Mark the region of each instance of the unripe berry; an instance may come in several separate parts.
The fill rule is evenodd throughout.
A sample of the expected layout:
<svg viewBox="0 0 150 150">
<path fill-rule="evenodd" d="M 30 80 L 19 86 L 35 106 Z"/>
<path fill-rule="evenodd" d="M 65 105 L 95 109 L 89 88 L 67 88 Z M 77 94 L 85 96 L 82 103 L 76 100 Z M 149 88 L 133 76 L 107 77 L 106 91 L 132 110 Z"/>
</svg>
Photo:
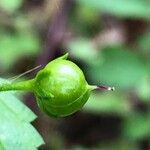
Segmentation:
<svg viewBox="0 0 150 150">
<path fill-rule="evenodd" d="M 42 70 L 38 73 L 35 79 L 35 86 L 34 90 L 37 98 L 37 102 L 38 102 L 40 108 L 49 115 L 52 116 L 61 117 L 69 115 L 81 109 L 88 99 L 90 95 L 90 91 L 94 88 L 93 87 L 88 85 L 86 81 L 83 73 L 81 69 L 75 64 L 67 59 L 68 54 L 65 55 L 52 61 Z"/>
</svg>

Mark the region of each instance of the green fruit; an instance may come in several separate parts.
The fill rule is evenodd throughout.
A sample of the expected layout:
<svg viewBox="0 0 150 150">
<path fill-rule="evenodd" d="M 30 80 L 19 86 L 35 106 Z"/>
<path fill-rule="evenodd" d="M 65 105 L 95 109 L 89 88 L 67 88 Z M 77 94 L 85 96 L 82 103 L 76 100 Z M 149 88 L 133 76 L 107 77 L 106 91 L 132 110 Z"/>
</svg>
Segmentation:
<svg viewBox="0 0 150 150">
<path fill-rule="evenodd" d="M 90 95 L 90 91 L 92 90 L 92 86 L 89 86 L 86 81 L 84 75 L 82 71 L 77 65 L 70 61 L 66 59 L 68 55 L 68 54 L 65 55 L 52 61 L 42 70 L 38 73 L 35 79 L 35 86 L 34 91 L 40 108 L 49 115 L 52 116 L 59 117 L 63 117 L 71 114 L 81 109 L 88 99 Z"/>
</svg>

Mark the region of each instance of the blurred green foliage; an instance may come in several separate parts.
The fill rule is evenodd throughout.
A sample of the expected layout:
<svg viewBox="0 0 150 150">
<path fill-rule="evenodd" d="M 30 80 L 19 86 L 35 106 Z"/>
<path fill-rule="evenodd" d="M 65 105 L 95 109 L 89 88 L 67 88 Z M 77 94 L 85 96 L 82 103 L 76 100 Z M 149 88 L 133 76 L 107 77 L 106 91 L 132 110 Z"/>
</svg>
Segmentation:
<svg viewBox="0 0 150 150">
<path fill-rule="evenodd" d="M 20 57 L 27 56 L 32 56 L 38 53 L 40 49 L 41 46 L 39 34 L 33 29 L 32 24 L 29 17 L 21 11 L 19 11 L 19 8 L 23 5 L 23 1 L 21 0 L 11 0 L 13 1 L 5 0 L 1 0 L 0 2 L 0 6 L 2 13 L 0 17 L 1 21 L 0 22 L 1 23 L 0 28 L 0 60 L 1 66 L 3 69 L 4 70 L 9 69 Z"/>
<path fill-rule="evenodd" d="M 130 106 L 130 104 L 127 100 L 127 99 L 126 95 L 123 95 L 123 93 L 119 93 L 115 92 L 117 93 L 102 93 L 104 94 L 98 93 L 93 93 L 91 96 L 84 109 L 86 110 L 84 111 L 91 111 L 91 113 L 95 113 L 107 115 L 111 114 L 118 115 L 122 117 L 126 117 L 130 115 L 131 113 L 132 115 L 132 110 Z"/>
<path fill-rule="evenodd" d="M 40 44 L 39 46 L 39 41 L 38 36 L 34 34 L 34 32 L 27 30 L 28 31 L 24 30 L 21 31 L 15 31 L 17 32 L 12 34 L 2 31 L 0 33 L 0 54 L 1 52 L 0 59 L 1 65 L 6 69 L 7 69 L 13 65 L 17 60 L 19 57 L 24 56 L 36 55 L 39 50 Z"/>
<path fill-rule="evenodd" d="M 78 0 L 81 4 L 86 5 L 90 7 L 92 7 L 101 11 L 102 12 L 106 13 L 110 13 L 119 17 L 124 17 L 137 18 L 141 18 L 150 20 L 150 8 L 149 10 L 150 1 L 148 0 L 129 0 L 123 1 L 125 0 L 107 0 L 107 2 L 104 0 L 94 0 L 90 1 L 84 0 Z"/>
<path fill-rule="evenodd" d="M 1 8 L 10 13 L 12 13 L 16 11 L 16 10 L 20 8 L 23 2 L 22 0 L 10 0 L 12 1 L 8 0 L 0 0 L 0 4 Z"/>
</svg>

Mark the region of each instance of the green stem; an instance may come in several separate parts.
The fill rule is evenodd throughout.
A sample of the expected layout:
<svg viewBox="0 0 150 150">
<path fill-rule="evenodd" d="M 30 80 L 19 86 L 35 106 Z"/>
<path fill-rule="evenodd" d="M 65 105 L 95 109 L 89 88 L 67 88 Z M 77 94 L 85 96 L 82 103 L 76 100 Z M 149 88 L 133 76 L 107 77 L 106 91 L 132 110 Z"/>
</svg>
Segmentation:
<svg viewBox="0 0 150 150">
<path fill-rule="evenodd" d="M 16 82 L 10 83 L 12 82 L 8 83 L 10 82 L 6 83 L 4 83 L 0 84 L 0 91 L 5 91 L 18 90 L 29 91 L 33 91 L 33 87 L 32 89 L 33 85 L 34 79 L 31 79 L 31 80 Z"/>
</svg>

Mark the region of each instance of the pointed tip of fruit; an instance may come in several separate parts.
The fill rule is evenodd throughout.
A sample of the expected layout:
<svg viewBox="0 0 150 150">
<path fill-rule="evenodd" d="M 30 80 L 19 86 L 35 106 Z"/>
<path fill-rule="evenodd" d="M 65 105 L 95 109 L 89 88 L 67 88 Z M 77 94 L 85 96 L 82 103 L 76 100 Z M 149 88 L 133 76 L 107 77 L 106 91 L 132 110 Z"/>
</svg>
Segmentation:
<svg viewBox="0 0 150 150">
<path fill-rule="evenodd" d="M 69 55 L 68 51 L 65 55 L 67 58 Z"/>
<path fill-rule="evenodd" d="M 61 56 L 57 59 L 62 59 L 66 60 L 68 58 L 69 54 L 68 52 L 62 56 Z"/>
</svg>

